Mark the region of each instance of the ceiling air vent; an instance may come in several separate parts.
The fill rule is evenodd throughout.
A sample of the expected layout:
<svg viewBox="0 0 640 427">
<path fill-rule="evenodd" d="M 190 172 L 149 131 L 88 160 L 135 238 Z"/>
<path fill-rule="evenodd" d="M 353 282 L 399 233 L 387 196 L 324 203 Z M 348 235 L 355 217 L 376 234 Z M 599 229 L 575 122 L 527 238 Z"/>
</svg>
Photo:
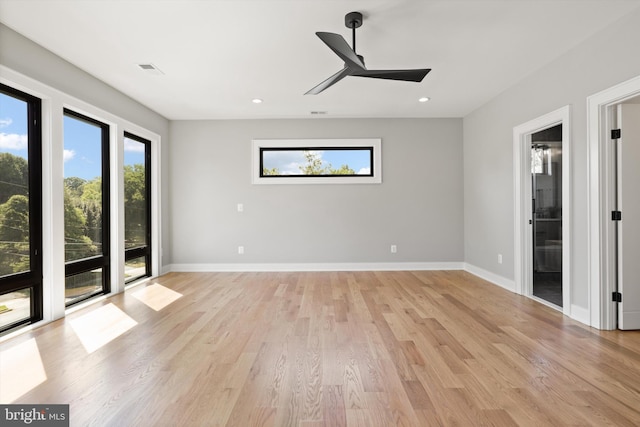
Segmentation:
<svg viewBox="0 0 640 427">
<path fill-rule="evenodd" d="M 326 111 L 311 111 L 310 114 L 313 115 L 325 115 L 329 113 Z"/>
<path fill-rule="evenodd" d="M 158 75 L 160 75 L 165 74 L 162 71 L 153 64 L 149 63 L 145 63 L 147 64 L 138 64 L 139 67 L 143 70 L 151 74 Z"/>
</svg>

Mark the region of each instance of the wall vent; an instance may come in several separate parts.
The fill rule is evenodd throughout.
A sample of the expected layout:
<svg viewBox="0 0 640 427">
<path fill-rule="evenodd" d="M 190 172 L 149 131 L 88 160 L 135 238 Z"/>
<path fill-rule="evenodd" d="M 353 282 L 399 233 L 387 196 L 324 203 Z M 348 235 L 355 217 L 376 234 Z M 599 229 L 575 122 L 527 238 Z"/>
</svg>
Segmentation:
<svg viewBox="0 0 640 427">
<path fill-rule="evenodd" d="M 153 64 L 149 63 L 141 63 L 143 64 L 138 64 L 138 67 L 143 70 L 151 74 L 157 75 L 161 75 L 164 74 L 160 69 Z"/>
</svg>

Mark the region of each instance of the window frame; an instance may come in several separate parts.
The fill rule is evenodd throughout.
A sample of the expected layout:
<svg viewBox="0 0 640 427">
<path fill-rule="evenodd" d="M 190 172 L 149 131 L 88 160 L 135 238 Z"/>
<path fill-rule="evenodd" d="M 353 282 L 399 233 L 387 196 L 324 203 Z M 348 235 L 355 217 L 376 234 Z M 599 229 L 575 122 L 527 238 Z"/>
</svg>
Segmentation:
<svg viewBox="0 0 640 427">
<path fill-rule="evenodd" d="M 252 184 L 378 184 L 382 183 L 381 144 L 381 138 L 363 138 L 359 139 L 252 139 Z M 366 149 L 371 150 L 371 175 L 281 175 L 273 176 L 263 175 L 262 153 L 266 151 L 278 151 L 301 150 L 316 151 L 323 150 L 357 150 Z"/>
<path fill-rule="evenodd" d="M 27 145 L 29 182 L 29 237 L 30 259 L 29 271 L 12 274 L 0 277 L 0 295 L 16 291 L 30 289 L 30 317 L 0 327 L 0 335 L 22 325 L 34 323 L 43 319 L 43 253 L 42 194 L 42 100 L 39 98 L 2 83 L 0 83 L 0 92 L 23 101 L 27 103 L 27 123 L 28 141 Z"/>
<path fill-rule="evenodd" d="M 146 228 L 145 232 L 146 236 L 146 245 L 144 246 L 127 249 L 125 247 L 124 262 L 128 261 L 132 259 L 143 257 L 145 258 L 145 274 L 142 276 L 133 277 L 125 281 L 125 285 L 144 277 L 152 277 L 152 183 L 152 158 L 151 154 L 152 142 L 148 139 L 139 136 L 124 130 L 124 137 L 135 141 L 145 145 L 144 160 L 145 180 Z M 124 219 L 124 225 L 126 229 L 126 216 Z"/>
<path fill-rule="evenodd" d="M 63 117 L 70 117 L 101 128 L 101 155 L 102 211 L 102 254 L 91 257 L 65 262 L 65 278 L 84 273 L 100 268 L 102 269 L 102 289 L 69 302 L 65 302 L 65 307 L 67 308 L 100 295 L 104 295 L 111 292 L 111 275 L 110 260 L 111 241 L 110 216 L 111 212 L 110 197 L 110 136 L 111 126 L 105 123 L 68 108 L 63 108 Z"/>
</svg>

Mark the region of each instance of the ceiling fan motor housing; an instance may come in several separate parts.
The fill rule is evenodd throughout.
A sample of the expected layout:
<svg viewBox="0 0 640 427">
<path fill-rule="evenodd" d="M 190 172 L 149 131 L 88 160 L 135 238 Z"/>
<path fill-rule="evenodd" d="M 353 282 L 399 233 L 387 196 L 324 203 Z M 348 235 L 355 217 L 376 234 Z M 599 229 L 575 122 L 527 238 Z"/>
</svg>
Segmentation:
<svg viewBox="0 0 640 427">
<path fill-rule="evenodd" d="M 345 26 L 348 28 L 359 28 L 362 24 L 363 20 L 363 16 L 362 13 L 358 12 L 351 12 L 345 15 Z"/>
</svg>

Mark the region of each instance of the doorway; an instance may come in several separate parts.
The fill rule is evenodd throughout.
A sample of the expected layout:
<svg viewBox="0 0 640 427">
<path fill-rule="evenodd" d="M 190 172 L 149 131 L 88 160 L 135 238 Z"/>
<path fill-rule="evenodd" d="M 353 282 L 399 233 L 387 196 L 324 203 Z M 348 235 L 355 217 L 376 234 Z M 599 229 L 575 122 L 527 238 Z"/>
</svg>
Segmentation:
<svg viewBox="0 0 640 427">
<path fill-rule="evenodd" d="M 612 219 L 614 229 L 615 251 L 615 263 L 613 301 L 617 305 L 616 316 L 617 328 L 623 330 L 640 329 L 640 266 L 638 262 L 640 258 L 640 199 L 637 195 L 637 190 L 640 183 L 640 127 L 640 95 L 612 107 L 616 129 L 611 131 L 612 142 L 611 146 L 613 165 L 613 210 Z"/>
<path fill-rule="evenodd" d="M 562 123 L 531 134 L 531 147 L 532 225 L 531 229 L 533 246 L 532 251 L 532 295 L 558 307 L 563 307 L 562 290 L 562 249 L 563 243 L 562 228 Z"/>
<path fill-rule="evenodd" d="M 570 107 L 566 106 L 514 128 L 514 168 L 515 232 L 514 236 L 516 292 L 529 297 L 571 316 L 570 279 L 570 229 L 570 137 L 569 128 Z"/>
<path fill-rule="evenodd" d="M 638 76 L 587 98 L 589 139 L 589 276 L 590 301 L 589 308 L 590 325 L 599 329 L 640 329 L 640 287 L 637 281 L 637 261 L 639 254 L 638 230 L 633 230 L 639 221 L 640 215 L 637 198 L 637 190 L 640 178 L 636 168 L 640 158 L 640 131 L 634 129 L 640 121 L 636 114 L 624 119 L 624 110 L 631 111 L 638 101 L 640 94 L 640 76 Z"/>
</svg>

